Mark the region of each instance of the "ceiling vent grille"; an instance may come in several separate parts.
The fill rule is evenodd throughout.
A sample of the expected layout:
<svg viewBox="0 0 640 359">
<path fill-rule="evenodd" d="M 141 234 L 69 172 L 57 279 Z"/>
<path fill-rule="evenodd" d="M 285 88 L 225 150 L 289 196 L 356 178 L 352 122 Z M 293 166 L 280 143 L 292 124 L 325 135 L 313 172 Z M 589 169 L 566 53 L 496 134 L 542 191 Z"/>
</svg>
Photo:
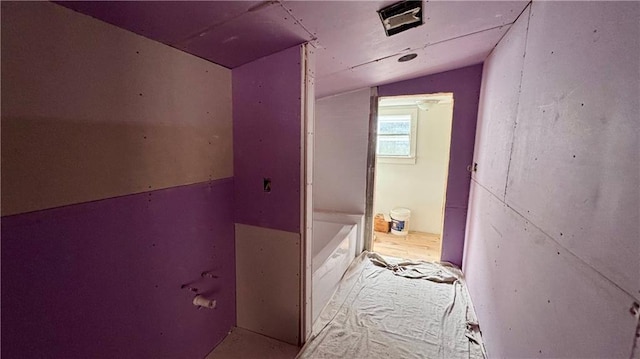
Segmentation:
<svg viewBox="0 0 640 359">
<path fill-rule="evenodd" d="M 387 36 L 391 36 L 407 30 L 411 28 L 419 26 L 423 24 L 423 20 L 422 1 L 415 1 L 407 0 L 386 7 L 378 11 L 379 16 L 381 20 Z"/>
</svg>

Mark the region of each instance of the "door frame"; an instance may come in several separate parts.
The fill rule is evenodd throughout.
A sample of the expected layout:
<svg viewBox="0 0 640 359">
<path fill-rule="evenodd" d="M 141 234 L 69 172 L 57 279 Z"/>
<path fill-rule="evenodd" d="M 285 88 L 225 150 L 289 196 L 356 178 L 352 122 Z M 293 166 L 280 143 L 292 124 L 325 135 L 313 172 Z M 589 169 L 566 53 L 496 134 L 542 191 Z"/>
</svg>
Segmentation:
<svg viewBox="0 0 640 359">
<path fill-rule="evenodd" d="M 311 43 L 301 45 L 302 76 L 301 87 L 301 161 L 300 202 L 301 207 L 300 230 L 300 291 L 299 306 L 300 310 L 299 319 L 299 338 L 298 343 L 301 347 L 309 338 L 311 334 L 312 324 L 312 247 L 313 225 L 313 162 L 315 111 L 315 48 Z"/>
<path fill-rule="evenodd" d="M 365 224 L 364 249 L 371 251 L 373 248 L 373 227 L 374 209 L 376 166 L 377 132 L 379 102 L 381 97 L 378 94 L 377 87 L 373 87 L 371 93 L 369 127 L 369 139 L 367 159 L 366 201 L 365 216 Z M 396 97 L 417 97 L 435 95 L 450 95 L 452 100 L 451 109 L 452 113 L 449 130 L 450 135 L 447 152 L 446 167 L 442 205 L 442 220 L 440 224 L 440 232 L 441 240 L 440 253 L 442 256 L 442 244 L 444 237 L 445 210 L 447 198 L 447 191 L 449 176 L 452 144 L 453 132 L 453 109 L 455 104 L 455 100 L 453 92 L 436 92 L 428 93 L 382 96 L 383 98 Z"/>
<path fill-rule="evenodd" d="M 370 97 L 369 131 L 367 159 L 367 166 L 365 204 L 365 223 L 363 235 L 363 249 L 369 251 L 373 250 L 373 205 L 375 189 L 376 147 L 377 149 L 377 128 L 378 98 L 378 87 L 372 87 Z"/>
</svg>

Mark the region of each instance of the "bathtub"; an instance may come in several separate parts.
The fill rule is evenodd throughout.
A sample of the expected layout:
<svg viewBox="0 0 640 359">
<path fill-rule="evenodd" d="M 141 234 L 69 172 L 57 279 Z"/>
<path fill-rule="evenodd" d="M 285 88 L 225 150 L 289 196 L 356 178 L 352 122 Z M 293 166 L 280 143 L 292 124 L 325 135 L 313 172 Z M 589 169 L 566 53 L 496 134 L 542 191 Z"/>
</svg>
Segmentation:
<svg viewBox="0 0 640 359">
<path fill-rule="evenodd" d="M 312 318 L 314 322 L 335 291 L 342 276 L 356 255 L 357 249 L 361 215 L 354 215 L 330 213 L 314 213 L 312 249 Z"/>
</svg>

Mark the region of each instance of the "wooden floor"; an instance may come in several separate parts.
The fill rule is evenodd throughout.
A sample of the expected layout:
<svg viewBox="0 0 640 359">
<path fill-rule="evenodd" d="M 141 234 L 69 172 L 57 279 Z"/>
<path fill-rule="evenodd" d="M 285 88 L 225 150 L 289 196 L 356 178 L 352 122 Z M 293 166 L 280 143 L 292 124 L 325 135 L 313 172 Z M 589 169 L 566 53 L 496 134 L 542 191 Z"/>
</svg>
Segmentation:
<svg viewBox="0 0 640 359">
<path fill-rule="evenodd" d="M 416 260 L 435 261 L 440 261 L 441 255 L 441 240 L 439 235 L 420 232 L 410 232 L 405 236 L 399 236 L 389 233 L 374 232 L 373 251 L 385 255 L 400 258 Z"/>
</svg>

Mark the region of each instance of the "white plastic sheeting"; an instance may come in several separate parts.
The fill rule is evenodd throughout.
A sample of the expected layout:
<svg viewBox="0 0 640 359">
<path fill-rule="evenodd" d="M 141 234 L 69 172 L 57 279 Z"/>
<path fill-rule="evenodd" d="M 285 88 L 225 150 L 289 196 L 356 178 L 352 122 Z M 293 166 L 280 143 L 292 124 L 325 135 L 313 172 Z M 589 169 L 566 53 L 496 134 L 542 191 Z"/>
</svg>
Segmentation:
<svg viewBox="0 0 640 359">
<path fill-rule="evenodd" d="M 297 358 L 470 358 L 479 359 L 485 357 L 478 326 L 460 270 L 450 265 L 422 262 L 400 262 L 372 253 L 364 253 L 356 258 L 345 274 L 335 294 L 314 325 L 311 339 L 305 346 Z"/>
</svg>

